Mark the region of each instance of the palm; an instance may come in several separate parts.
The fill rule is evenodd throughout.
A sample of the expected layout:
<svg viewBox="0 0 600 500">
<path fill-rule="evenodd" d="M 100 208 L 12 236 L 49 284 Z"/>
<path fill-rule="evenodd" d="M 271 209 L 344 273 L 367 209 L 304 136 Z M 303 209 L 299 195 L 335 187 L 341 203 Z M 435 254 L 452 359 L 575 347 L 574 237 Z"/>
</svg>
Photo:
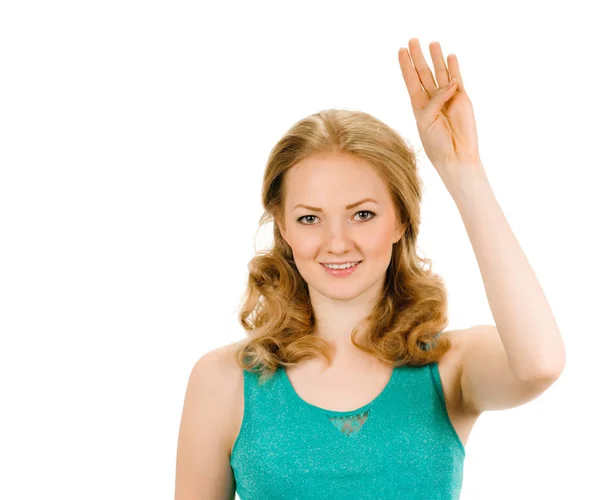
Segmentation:
<svg viewBox="0 0 600 500">
<path fill-rule="evenodd" d="M 448 70 L 446 67 L 439 43 L 433 42 L 430 47 L 437 84 L 423 56 L 417 39 L 411 39 L 409 43 L 410 53 L 406 50 L 400 49 L 398 56 L 402 72 L 409 94 L 419 133 L 425 152 L 432 163 L 441 174 L 443 169 L 455 168 L 460 165 L 471 164 L 478 161 L 479 155 L 475 122 L 471 101 L 465 91 L 456 57 L 452 55 L 448 57 Z M 457 81 L 456 88 L 448 100 L 449 93 L 444 90 L 451 77 L 456 77 Z"/>
</svg>

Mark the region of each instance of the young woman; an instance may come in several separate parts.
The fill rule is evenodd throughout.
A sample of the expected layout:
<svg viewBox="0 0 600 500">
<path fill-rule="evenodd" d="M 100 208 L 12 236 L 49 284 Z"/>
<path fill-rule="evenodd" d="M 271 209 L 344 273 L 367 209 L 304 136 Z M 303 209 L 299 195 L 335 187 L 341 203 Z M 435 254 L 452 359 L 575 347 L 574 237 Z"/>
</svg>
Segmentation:
<svg viewBox="0 0 600 500">
<path fill-rule="evenodd" d="M 430 45 L 435 77 L 425 61 L 417 39 L 413 39 L 397 54 L 425 151 L 458 206 L 475 253 L 496 325 L 481 325 L 447 332 L 447 299 L 443 280 L 427 267 L 430 262 L 417 256 L 421 193 L 415 154 L 395 131 L 367 113 L 338 110 L 321 111 L 297 122 L 273 148 L 265 171 L 262 198 L 265 213 L 261 221 L 274 221 L 274 246 L 250 261 L 248 288 L 239 318 L 249 337 L 205 354 L 192 369 L 185 400 L 179 436 L 175 500 L 233 498 L 236 490 L 241 500 L 347 498 L 459 499 L 466 442 L 476 420 L 484 411 L 512 408 L 538 397 L 558 378 L 565 364 L 565 348 L 549 305 L 494 196 L 479 155 L 474 115 L 454 54 L 445 61 L 437 41 Z"/>
</svg>

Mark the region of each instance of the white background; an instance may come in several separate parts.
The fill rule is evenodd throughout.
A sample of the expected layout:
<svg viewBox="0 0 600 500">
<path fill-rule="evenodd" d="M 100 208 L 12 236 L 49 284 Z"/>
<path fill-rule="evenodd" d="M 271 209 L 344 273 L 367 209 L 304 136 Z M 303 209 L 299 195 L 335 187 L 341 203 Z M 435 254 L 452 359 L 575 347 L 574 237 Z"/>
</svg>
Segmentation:
<svg viewBox="0 0 600 500">
<path fill-rule="evenodd" d="M 549 300 L 567 346 L 567 366 L 560 380 L 538 399 L 517 409 L 483 414 L 467 443 L 462 500 L 592 498 L 597 492 L 598 409 L 598 230 L 599 39 L 590 2 L 515 2 L 200 2 L 156 1 L 38 2 L 4 1 L 0 9 L 0 471 L 0 497 L 7 499 L 164 499 L 173 497 L 177 438 L 185 389 L 192 366 L 204 352 L 242 338 L 246 334 L 237 322 L 237 308 L 246 285 L 248 260 L 271 236 L 270 224 L 256 235 L 263 169 L 271 147 L 296 120 L 322 109 L 336 107 L 367 111 L 392 126 L 419 151 L 419 169 L 425 185 L 419 248 L 447 282 L 450 304 L 450 329 L 493 322 L 477 263 L 456 206 L 422 149 L 398 63 L 396 51 L 417 36 L 429 62 L 428 43 L 438 40 L 445 54 L 457 53 L 467 91 L 474 105 L 483 162 L 496 195 Z"/>
</svg>

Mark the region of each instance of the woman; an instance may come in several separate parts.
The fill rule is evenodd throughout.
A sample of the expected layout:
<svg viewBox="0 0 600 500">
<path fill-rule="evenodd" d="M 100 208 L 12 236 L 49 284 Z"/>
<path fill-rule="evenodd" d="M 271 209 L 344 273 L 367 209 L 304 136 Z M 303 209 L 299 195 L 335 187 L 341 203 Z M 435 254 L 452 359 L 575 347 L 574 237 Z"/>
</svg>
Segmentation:
<svg viewBox="0 0 600 500">
<path fill-rule="evenodd" d="M 415 38 L 399 51 L 399 62 L 425 152 L 457 204 L 475 253 L 496 325 L 481 325 L 463 330 L 445 331 L 447 303 L 443 280 L 424 265 L 430 262 L 417 256 L 416 249 L 420 218 L 421 184 L 417 174 L 415 154 L 395 131 L 366 113 L 327 109 L 297 122 L 272 150 L 265 173 L 263 188 L 264 220 L 274 220 L 274 247 L 251 260 L 247 294 L 239 318 L 249 337 L 205 354 L 192 369 L 185 400 L 179 438 L 175 496 L 177 500 L 233 498 L 236 490 L 242 500 L 286 498 L 403 498 L 407 499 L 460 498 L 466 440 L 481 412 L 517 407 L 541 395 L 559 376 L 565 364 L 565 348 L 548 303 L 495 198 L 480 159 L 473 110 L 454 54 L 445 61 L 439 43 L 430 44 L 435 79 Z"/>
</svg>

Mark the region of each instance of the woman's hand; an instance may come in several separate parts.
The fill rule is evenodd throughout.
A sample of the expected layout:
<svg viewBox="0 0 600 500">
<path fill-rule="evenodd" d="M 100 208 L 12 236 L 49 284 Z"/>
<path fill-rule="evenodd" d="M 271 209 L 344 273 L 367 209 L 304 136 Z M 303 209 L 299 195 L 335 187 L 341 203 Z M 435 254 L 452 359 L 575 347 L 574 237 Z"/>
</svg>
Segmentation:
<svg viewBox="0 0 600 500">
<path fill-rule="evenodd" d="M 468 169 L 483 168 L 480 160 L 475 120 L 471 102 L 465 91 L 456 55 L 452 54 L 448 55 L 448 66 L 446 66 L 439 42 L 432 42 L 429 46 L 435 72 L 435 79 L 424 57 L 417 38 L 412 38 L 408 44 L 410 49 L 400 48 L 398 55 L 401 70 L 409 94 L 419 133 L 424 149 L 429 159 L 444 181 L 457 175 Z M 448 85 L 452 78 L 457 78 L 453 84 Z"/>
</svg>

